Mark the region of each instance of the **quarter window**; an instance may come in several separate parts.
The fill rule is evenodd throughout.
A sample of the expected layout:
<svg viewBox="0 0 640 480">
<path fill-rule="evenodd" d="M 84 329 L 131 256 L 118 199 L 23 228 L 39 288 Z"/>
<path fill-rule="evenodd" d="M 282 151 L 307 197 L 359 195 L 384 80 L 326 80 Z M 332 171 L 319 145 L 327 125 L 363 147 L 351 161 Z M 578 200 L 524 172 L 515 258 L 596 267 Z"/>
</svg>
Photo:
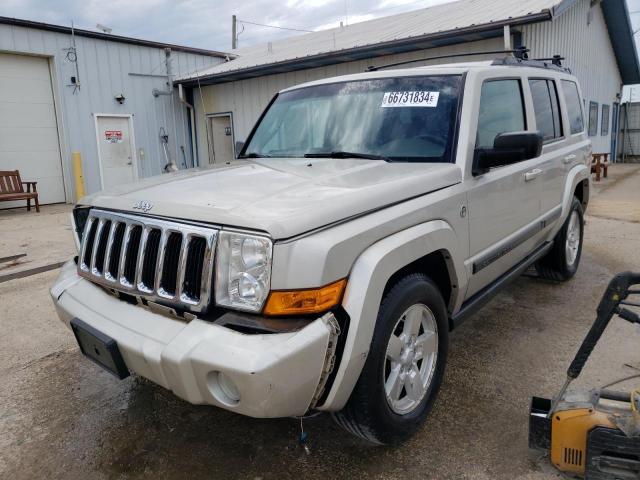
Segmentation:
<svg viewBox="0 0 640 480">
<path fill-rule="evenodd" d="M 499 134 L 503 133 L 526 130 L 526 126 L 520 81 L 512 78 L 507 80 L 493 80 L 487 81 L 482 84 L 476 143 L 476 147 L 483 148 L 489 148 L 493 147 L 495 137 Z"/>
<path fill-rule="evenodd" d="M 601 135 L 606 137 L 609 133 L 609 105 L 603 105 L 602 107 L 601 128 Z"/>
<path fill-rule="evenodd" d="M 593 136 L 597 135 L 598 123 L 598 109 L 599 105 L 595 102 L 590 102 L 589 107 L 589 116 L 588 135 Z"/>
<path fill-rule="evenodd" d="M 570 128 L 571 134 L 581 133 L 584 129 L 583 111 L 582 104 L 578 91 L 577 84 L 574 82 L 567 80 L 562 80 L 561 82 L 569 117 Z"/>
<path fill-rule="evenodd" d="M 549 141 L 563 136 L 559 105 L 556 87 L 554 81 L 546 79 L 530 79 L 529 83 L 531 91 L 537 128 L 542 134 L 545 141 Z"/>
</svg>

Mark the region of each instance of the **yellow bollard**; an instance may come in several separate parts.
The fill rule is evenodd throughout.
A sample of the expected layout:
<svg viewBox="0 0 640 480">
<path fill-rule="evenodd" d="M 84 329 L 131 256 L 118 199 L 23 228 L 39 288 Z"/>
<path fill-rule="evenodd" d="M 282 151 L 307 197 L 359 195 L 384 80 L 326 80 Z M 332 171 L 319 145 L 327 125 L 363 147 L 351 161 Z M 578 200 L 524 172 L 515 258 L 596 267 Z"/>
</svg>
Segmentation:
<svg viewBox="0 0 640 480">
<path fill-rule="evenodd" d="M 75 182 L 76 201 L 85 196 L 84 178 L 83 175 L 82 162 L 80 152 L 72 152 L 72 165 Z"/>
</svg>

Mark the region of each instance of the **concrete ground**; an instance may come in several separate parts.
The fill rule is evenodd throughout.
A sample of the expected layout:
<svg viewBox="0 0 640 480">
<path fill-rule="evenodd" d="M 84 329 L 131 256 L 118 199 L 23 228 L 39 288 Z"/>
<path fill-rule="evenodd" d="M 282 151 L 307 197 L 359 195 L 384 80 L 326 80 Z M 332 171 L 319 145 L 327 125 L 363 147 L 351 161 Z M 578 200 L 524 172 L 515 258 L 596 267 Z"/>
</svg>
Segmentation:
<svg viewBox="0 0 640 480">
<path fill-rule="evenodd" d="M 560 478 L 541 454 L 527 449 L 528 402 L 531 395 L 551 396 L 563 382 L 565 369 L 594 318 L 596 304 L 612 274 L 626 269 L 640 270 L 640 166 L 612 166 L 610 178 L 594 187 L 587 223 L 582 265 L 576 277 L 566 284 L 554 284 L 522 276 L 481 311 L 452 334 L 449 363 L 444 384 L 431 416 L 417 436 L 398 448 L 370 447 L 341 431 L 327 415 L 304 421 L 309 435 L 309 456 L 297 444 L 300 422 L 290 419 L 254 420 L 213 408 L 188 405 L 163 389 L 135 377 L 119 382 L 80 356 L 71 335 L 57 321 L 46 290 L 57 274 L 53 271 L 0 284 L 0 464 L 0 478 L 24 479 L 29 478 L 270 478 L 313 479 L 368 477 L 379 478 L 412 478 L 535 479 Z M 612 323 L 596 350 L 577 386 L 596 386 L 640 370 L 639 333 L 621 320 Z M 52 219 L 52 228 L 39 228 L 37 221 L 26 231 L 13 230 L 26 217 L 0 211 L 3 250 L 7 243 L 23 244 L 69 236 L 61 221 Z M 44 207 L 42 217 L 59 215 L 67 207 Z M 9 243 L 4 232 L 13 232 Z"/>
</svg>

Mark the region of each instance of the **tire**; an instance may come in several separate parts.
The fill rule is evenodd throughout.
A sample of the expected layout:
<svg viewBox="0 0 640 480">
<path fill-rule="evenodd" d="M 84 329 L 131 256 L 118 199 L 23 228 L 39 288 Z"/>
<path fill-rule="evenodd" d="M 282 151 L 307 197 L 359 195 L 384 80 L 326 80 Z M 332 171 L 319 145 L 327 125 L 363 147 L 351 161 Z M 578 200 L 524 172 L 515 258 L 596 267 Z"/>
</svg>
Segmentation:
<svg viewBox="0 0 640 480">
<path fill-rule="evenodd" d="M 369 353 L 363 369 L 349 400 L 343 410 L 333 414 L 335 421 L 345 430 L 373 444 L 397 444 L 407 439 L 421 426 L 432 407 L 444 375 L 448 349 L 448 317 L 444 301 L 438 287 L 424 274 L 410 274 L 394 284 L 384 295 L 379 311 Z M 386 384 L 396 387 L 387 392 Z M 419 328 L 411 328 L 418 323 Z"/>
<path fill-rule="evenodd" d="M 560 230 L 555 237 L 553 246 L 546 256 L 536 263 L 536 269 L 539 276 L 547 280 L 560 281 L 566 281 L 573 277 L 577 271 L 580 262 L 584 232 L 584 226 L 583 211 L 581 203 L 575 196 L 572 201 L 571 208 L 565 222 Z"/>
</svg>

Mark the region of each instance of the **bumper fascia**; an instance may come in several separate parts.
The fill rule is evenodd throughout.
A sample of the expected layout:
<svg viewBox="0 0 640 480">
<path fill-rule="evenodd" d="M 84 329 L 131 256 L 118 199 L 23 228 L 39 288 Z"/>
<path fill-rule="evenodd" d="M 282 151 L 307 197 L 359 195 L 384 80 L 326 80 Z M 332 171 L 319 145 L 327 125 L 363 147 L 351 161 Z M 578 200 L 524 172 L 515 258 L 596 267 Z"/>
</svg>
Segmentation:
<svg viewBox="0 0 640 480">
<path fill-rule="evenodd" d="M 145 308 L 119 300 L 102 289 L 77 275 L 75 262 L 71 261 L 62 267 L 59 277 L 50 290 L 60 320 L 69 328 L 69 322 L 76 317 L 116 340 L 128 369 L 172 391 L 181 398 L 193 404 L 208 404 L 253 417 L 262 418 L 298 416 L 307 412 L 317 391 L 328 361 L 328 349 L 333 332 L 331 324 L 335 319 L 331 313 L 310 322 L 307 326 L 296 332 L 271 334 L 244 334 L 197 318 L 188 322 L 155 313 Z M 215 396 L 213 383 L 217 372 L 222 372 L 234 382 L 240 394 L 240 401 L 234 404 L 225 403 Z"/>
</svg>

